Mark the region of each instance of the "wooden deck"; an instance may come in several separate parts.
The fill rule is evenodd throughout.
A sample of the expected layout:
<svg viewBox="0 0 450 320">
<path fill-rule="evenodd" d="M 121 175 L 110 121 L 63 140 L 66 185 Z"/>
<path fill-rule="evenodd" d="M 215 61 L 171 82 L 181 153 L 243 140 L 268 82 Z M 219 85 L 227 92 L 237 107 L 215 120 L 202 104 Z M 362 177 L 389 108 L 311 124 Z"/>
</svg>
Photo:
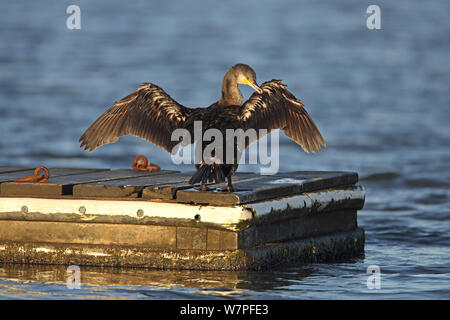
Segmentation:
<svg viewBox="0 0 450 320">
<path fill-rule="evenodd" d="M 201 192 L 189 185 L 188 181 L 192 174 L 163 170 L 153 173 L 129 170 L 50 168 L 50 178 L 46 183 L 14 182 L 14 179 L 33 174 L 34 168 L 18 167 L 0 167 L 0 261 L 14 263 L 74 264 L 85 265 L 234 270 L 268 268 L 280 263 L 292 261 L 333 261 L 362 255 L 364 248 L 364 231 L 357 226 L 357 211 L 363 207 L 365 195 L 363 187 L 358 185 L 358 174 L 346 172 L 299 172 L 281 173 L 275 176 L 262 176 L 251 173 L 239 173 L 234 176 L 234 185 L 237 191 L 232 193 L 219 191 L 223 186 L 210 185 L 211 191 Z"/>
</svg>

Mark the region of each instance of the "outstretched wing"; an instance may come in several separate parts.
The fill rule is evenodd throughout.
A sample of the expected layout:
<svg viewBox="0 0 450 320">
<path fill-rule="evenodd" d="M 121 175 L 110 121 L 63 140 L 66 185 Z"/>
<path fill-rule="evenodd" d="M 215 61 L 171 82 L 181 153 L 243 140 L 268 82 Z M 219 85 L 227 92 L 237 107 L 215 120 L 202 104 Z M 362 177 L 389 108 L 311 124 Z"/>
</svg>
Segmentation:
<svg viewBox="0 0 450 320">
<path fill-rule="evenodd" d="M 79 139 L 81 146 L 86 150 L 92 151 L 105 144 L 116 142 L 121 136 L 128 135 L 134 135 L 147 140 L 152 143 L 170 152 L 178 142 L 172 142 L 171 137 L 173 130 L 179 127 L 180 123 L 184 122 L 189 115 L 192 109 L 187 108 L 179 104 L 168 95 L 164 90 L 153 84 L 149 83 L 144 83 L 133 93 L 117 102 L 94 122 Z"/>
<path fill-rule="evenodd" d="M 253 93 L 251 97 L 242 105 L 239 118 L 243 127 L 246 129 L 252 128 L 256 130 L 263 129 L 267 129 L 268 133 L 272 130 L 277 129 L 282 129 L 284 133 L 302 147 L 305 152 L 312 152 L 321 151 L 326 144 L 320 132 L 300 101 L 291 93 L 287 90 L 286 86 L 279 80 L 272 80 L 266 82 L 261 85 L 262 93 Z"/>
</svg>

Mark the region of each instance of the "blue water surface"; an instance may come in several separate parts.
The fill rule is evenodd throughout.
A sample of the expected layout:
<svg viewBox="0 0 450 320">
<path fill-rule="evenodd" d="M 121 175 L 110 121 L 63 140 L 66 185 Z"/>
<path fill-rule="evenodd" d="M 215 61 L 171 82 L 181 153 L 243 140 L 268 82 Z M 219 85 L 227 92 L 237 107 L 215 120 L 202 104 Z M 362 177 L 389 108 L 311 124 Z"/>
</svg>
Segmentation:
<svg viewBox="0 0 450 320">
<path fill-rule="evenodd" d="M 4 265 L 0 267 L 0 298 L 9 299 L 186 299 L 225 298 L 258 299 L 450 299 L 450 293 L 450 66 L 450 2 L 445 0 L 427 1 L 375 1 L 381 7 L 381 31 L 366 28 L 367 8 L 372 3 L 365 1 L 267 1 L 150 1 L 114 2 L 105 0 L 87 1 L 43 1 L 11 1 L 2 3 L 0 13 L 0 165 L 128 168 L 135 154 L 143 153 L 165 169 L 192 170 L 191 166 L 180 167 L 173 164 L 168 153 L 136 137 L 125 137 L 92 153 L 82 152 L 77 141 L 86 128 L 115 101 L 127 95 L 143 82 L 153 82 L 165 89 L 174 99 L 187 106 L 207 106 L 219 98 L 221 81 L 226 69 L 238 62 L 248 63 L 256 70 L 258 82 L 281 78 L 302 101 L 323 134 L 328 146 L 324 152 L 314 155 L 306 154 L 294 143 L 281 134 L 280 171 L 307 170 L 345 170 L 358 172 L 367 192 L 365 208 L 359 212 L 358 224 L 366 230 L 366 249 L 364 258 L 330 264 L 291 265 L 264 272 L 218 272 L 137 270 L 82 268 L 82 285 L 80 290 L 67 289 L 65 267 Z M 66 28 L 67 6 L 77 4 L 81 10 L 81 30 L 70 30 Z M 381 288 L 373 290 L 367 288 L 367 269 L 372 264 L 381 268 Z M 240 170 L 258 172 L 258 166 L 244 166 Z M 247 98 L 251 89 L 241 88 Z"/>
</svg>

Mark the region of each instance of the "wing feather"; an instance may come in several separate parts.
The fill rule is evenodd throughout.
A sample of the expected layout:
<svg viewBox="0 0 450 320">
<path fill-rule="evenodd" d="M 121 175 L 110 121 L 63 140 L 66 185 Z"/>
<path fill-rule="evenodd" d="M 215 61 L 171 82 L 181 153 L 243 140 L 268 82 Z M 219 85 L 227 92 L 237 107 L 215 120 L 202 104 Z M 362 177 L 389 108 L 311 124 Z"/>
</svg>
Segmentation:
<svg viewBox="0 0 450 320">
<path fill-rule="evenodd" d="M 321 151 L 326 144 L 320 132 L 314 122 L 309 115 L 300 100 L 293 95 L 280 80 L 272 80 L 266 82 L 261 85 L 262 93 L 255 92 L 241 107 L 239 119 L 245 129 L 267 129 L 269 133 L 273 129 L 281 129 L 290 138 L 300 145 L 305 152 L 314 152 Z"/>
<path fill-rule="evenodd" d="M 117 102 L 108 110 L 103 114 L 88 128 L 80 138 L 81 146 L 86 150 L 92 151 L 105 144 L 116 142 L 121 136 L 128 135 L 134 135 L 144 139 L 170 152 L 178 142 L 171 141 L 171 135 L 174 129 L 179 128 L 181 123 L 185 121 L 189 116 L 192 109 L 184 107 L 171 98 L 164 90 L 153 84 L 149 83 L 144 83 L 134 92 Z"/>
</svg>

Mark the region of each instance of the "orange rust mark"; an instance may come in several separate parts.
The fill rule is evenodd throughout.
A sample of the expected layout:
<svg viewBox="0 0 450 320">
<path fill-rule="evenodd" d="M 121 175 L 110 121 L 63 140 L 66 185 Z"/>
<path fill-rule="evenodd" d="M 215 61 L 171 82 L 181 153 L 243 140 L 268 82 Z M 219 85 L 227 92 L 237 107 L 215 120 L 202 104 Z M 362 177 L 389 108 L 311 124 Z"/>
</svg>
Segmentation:
<svg viewBox="0 0 450 320">
<path fill-rule="evenodd" d="M 140 154 L 135 157 L 132 165 L 132 169 L 139 171 L 154 172 L 160 171 L 160 166 L 156 164 L 150 163 L 145 156 Z"/>
<path fill-rule="evenodd" d="M 34 175 L 30 176 L 27 176 L 15 179 L 14 182 L 26 182 L 35 181 L 39 183 L 43 183 L 47 181 L 49 179 L 50 175 L 49 170 L 44 166 L 40 166 L 36 168 L 34 172 Z M 44 171 L 44 174 L 39 174 L 40 171 Z"/>
</svg>

